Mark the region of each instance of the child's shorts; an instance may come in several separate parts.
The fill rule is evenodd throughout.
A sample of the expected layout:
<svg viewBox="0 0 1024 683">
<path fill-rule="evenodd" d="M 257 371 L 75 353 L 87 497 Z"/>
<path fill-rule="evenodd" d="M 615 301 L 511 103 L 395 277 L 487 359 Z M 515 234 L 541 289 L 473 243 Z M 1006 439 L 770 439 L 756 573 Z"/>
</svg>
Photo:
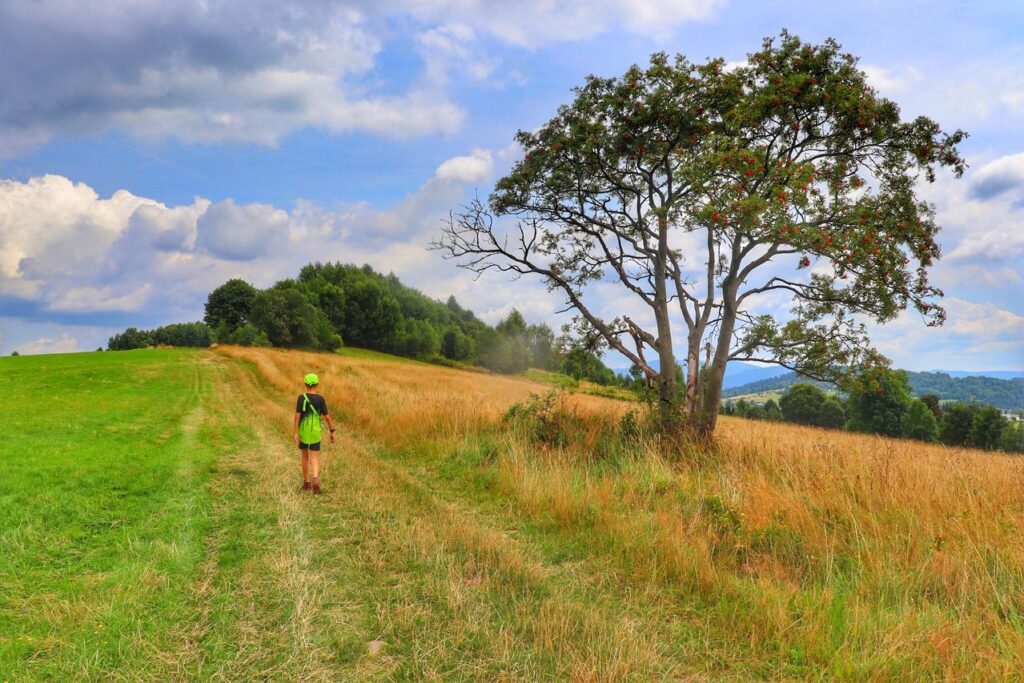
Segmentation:
<svg viewBox="0 0 1024 683">
<path fill-rule="evenodd" d="M 300 450 L 321 451 L 321 442 L 311 443 L 313 444 L 308 444 L 300 442 L 298 446 Z"/>
</svg>

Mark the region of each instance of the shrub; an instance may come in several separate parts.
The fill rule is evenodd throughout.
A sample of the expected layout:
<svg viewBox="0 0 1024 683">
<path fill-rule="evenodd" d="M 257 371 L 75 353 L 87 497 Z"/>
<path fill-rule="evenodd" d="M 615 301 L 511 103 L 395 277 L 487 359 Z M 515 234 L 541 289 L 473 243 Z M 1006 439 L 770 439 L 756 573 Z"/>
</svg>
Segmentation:
<svg viewBox="0 0 1024 683">
<path fill-rule="evenodd" d="M 968 445 L 977 448 L 992 450 L 997 448 L 1004 428 L 1007 422 L 998 409 L 992 406 L 983 406 L 975 413 L 969 434 Z"/>
<path fill-rule="evenodd" d="M 512 405 L 503 416 L 503 421 L 524 428 L 533 441 L 562 448 L 568 444 L 568 426 L 579 417 L 565 406 L 563 393 L 553 390 L 543 395 L 531 394 L 529 399 Z"/>
<path fill-rule="evenodd" d="M 864 432 L 889 436 L 900 436 L 902 432 L 902 417 L 911 403 L 910 388 L 906 373 L 879 368 L 863 374 L 851 388 L 849 395 L 849 419 L 846 426 L 850 431 Z"/>
<path fill-rule="evenodd" d="M 971 404 L 959 402 L 948 405 L 944 413 L 940 430 L 940 440 L 943 444 L 958 446 L 967 446 L 970 439 L 972 426 L 975 415 L 980 408 L 977 404 Z"/>
<path fill-rule="evenodd" d="M 921 400 L 915 399 L 911 403 L 901 420 L 903 436 L 909 438 L 930 442 L 938 441 L 938 422 L 929 406 Z"/>
<path fill-rule="evenodd" d="M 791 386 L 778 402 L 786 422 L 808 425 L 820 425 L 820 409 L 826 398 L 825 392 L 812 384 L 800 382 Z"/>
</svg>

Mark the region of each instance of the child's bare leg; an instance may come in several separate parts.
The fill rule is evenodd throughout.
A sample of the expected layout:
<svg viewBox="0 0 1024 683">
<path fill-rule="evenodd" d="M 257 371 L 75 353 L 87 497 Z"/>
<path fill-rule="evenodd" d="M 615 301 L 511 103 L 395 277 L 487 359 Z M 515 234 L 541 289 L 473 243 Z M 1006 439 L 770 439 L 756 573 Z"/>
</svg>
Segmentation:
<svg viewBox="0 0 1024 683">
<path fill-rule="evenodd" d="M 312 476 L 314 480 L 319 480 L 319 451 L 311 451 L 309 452 L 312 470 Z"/>
<path fill-rule="evenodd" d="M 301 449 L 301 462 L 304 482 L 310 482 L 309 471 L 309 453 L 308 449 Z"/>
</svg>

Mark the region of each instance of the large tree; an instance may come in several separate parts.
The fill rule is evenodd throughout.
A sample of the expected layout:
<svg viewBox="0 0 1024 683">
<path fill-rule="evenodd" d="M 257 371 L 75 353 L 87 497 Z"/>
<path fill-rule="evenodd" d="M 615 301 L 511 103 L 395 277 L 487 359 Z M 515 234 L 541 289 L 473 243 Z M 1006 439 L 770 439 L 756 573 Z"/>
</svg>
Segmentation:
<svg viewBox="0 0 1024 683">
<path fill-rule="evenodd" d="M 734 68 L 717 58 L 701 65 L 655 53 L 646 69 L 635 66 L 618 78 L 589 77 L 572 102 L 538 130 L 516 134 L 526 155 L 497 185 L 487 207 L 477 199 L 453 214 L 434 246 L 475 272 L 493 270 L 541 276 L 551 290 L 559 292 L 587 329 L 639 367 L 657 386 L 666 428 L 681 422 L 704 436 L 714 431 L 726 363 L 735 359 L 772 362 L 824 381 L 884 362 L 870 347 L 861 320 L 888 321 L 911 305 L 931 324 L 941 324 L 945 313 L 934 301 L 943 294 L 928 283 L 928 268 L 940 254 L 932 208 L 914 195 L 918 180 L 933 181 L 937 167 L 948 166 L 959 176 L 965 166 L 955 147 L 966 135 L 960 131 L 948 134 L 927 117 L 903 122 L 898 106 L 871 89 L 853 56 L 842 53 L 835 40 L 812 46 L 785 32 Z M 592 296 L 592 283 L 610 279 L 634 297 L 644 316 L 601 316 Z M 784 320 L 760 312 L 758 298 L 778 292 L 793 298 L 793 309 Z M 674 324 L 685 330 L 686 391 L 676 391 Z"/>
<path fill-rule="evenodd" d="M 252 302 L 258 290 L 243 280 L 235 278 L 229 280 L 209 294 L 205 308 L 204 322 L 213 330 L 224 325 L 225 331 L 229 334 L 247 322 L 251 312 Z"/>
</svg>

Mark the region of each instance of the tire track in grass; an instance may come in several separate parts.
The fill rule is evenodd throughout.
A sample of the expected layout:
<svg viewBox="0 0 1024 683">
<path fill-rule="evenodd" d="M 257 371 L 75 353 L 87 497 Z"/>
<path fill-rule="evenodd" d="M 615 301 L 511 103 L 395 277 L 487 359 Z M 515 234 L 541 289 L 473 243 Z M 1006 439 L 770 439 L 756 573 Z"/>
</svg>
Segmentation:
<svg viewBox="0 0 1024 683">
<path fill-rule="evenodd" d="M 276 679 L 305 680 L 330 680 L 321 663 L 325 657 L 315 640 L 312 618 L 318 607 L 318 576 L 310 566 L 310 546 L 305 535 L 306 513 L 294 492 L 281 483 L 294 481 L 285 474 L 286 455 L 279 439 L 269 439 L 266 425 L 245 419 L 238 396 L 231 391 L 229 368 L 211 356 L 218 379 L 207 413 L 204 435 L 223 451 L 210 478 L 212 500 L 205 558 L 192 588 L 193 617 L 183 631 L 183 644 L 176 672 L 181 679 L 226 680 Z"/>
</svg>

